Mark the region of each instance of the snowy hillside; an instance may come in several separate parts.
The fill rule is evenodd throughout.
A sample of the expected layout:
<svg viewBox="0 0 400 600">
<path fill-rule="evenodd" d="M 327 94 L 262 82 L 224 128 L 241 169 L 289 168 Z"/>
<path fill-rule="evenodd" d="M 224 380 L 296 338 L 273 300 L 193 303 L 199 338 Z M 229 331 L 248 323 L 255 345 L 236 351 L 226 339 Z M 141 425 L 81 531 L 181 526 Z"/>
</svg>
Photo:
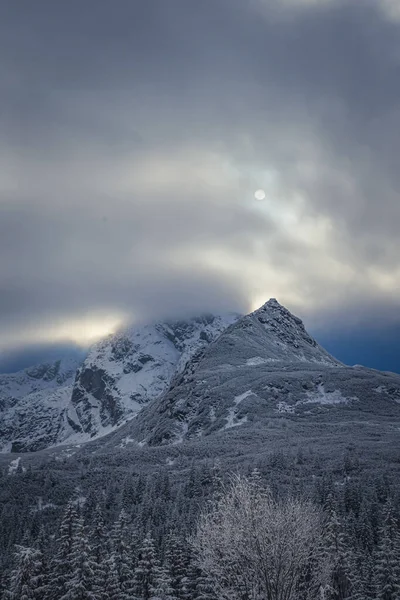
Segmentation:
<svg viewBox="0 0 400 600">
<path fill-rule="evenodd" d="M 16 373 L 0 375 L 0 452 L 33 450 L 38 449 L 63 441 L 74 431 L 68 423 L 68 409 L 76 372 L 80 361 L 69 358 L 34 366 Z"/>
<path fill-rule="evenodd" d="M 272 422 L 283 417 L 303 421 L 363 418 L 372 411 L 379 415 L 392 414 L 395 423 L 400 423 L 400 376 L 362 368 L 346 367 L 320 347 L 306 331 L 302 322 L 275 300 L 271 300 L 257 311 L 244 317 L 225 331 L 219 339 L 188 365 L 181 377 L 177 378 L 166 395 L 149 405 L 127 429 L 125 435 L 143 445 L 177 444 L 183 441 L 239 429 L 251 436 L 259 428 L 271 427 Z"/>
</svg>

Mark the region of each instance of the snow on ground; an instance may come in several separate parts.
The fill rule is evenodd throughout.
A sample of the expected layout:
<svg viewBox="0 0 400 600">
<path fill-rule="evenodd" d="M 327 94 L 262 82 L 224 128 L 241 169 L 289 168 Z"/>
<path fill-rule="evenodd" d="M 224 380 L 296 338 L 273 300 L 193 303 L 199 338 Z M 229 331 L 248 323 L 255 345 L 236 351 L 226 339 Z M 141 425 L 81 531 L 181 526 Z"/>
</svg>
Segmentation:
<svg viewBox="0 0 400 600">
<path fill-rule="evenodd" d="M 247 415 L 241 418 L 237 418 L 236 411 L 235 407 L 231 407 L 228 412 L 228 415 L 226 419 L 226 423 L 224 427 L 224 429 L 229 429 L 234 427 L 239 426 L 247 422 Z"/>
<path fill-rule="evenodd" d="M 31 509 L 31 512 L 40 512 L 44 510 L 49 509 L 57 508 L 57 507 L 54 503 L 48 502 L 49 503 L 44 503 L 42 498 L 40 496 L 37 501 L 37 505 Z"/>
<path fill-rule="evenodd" d="M 126 436 L 126 437 L 122 439 L 120 444 L 119 445 L 120 448 L 124 448 L 125 447 L 129 444 L 131 443 L 135 443 L 137 441 L 135 440 L 129 436 Z"/>
<path fill-rule="evenodd" d="M 295 407 L 294 405 L 290 405 L 287 403 L 283 401 L 282 401 L 277 404 L 277 411 L 280 413 L 294 413 L 295 409 Z"/>
<path fill-rule="evenodd" d="M 245 399 L 254 393 L 250 390 L 249 390 L 239 395 L 234 398 L 234 405 L 228 409 L 228 415 L 226 418 L 226 423 L 223 429 L 227 429 L 241 425 L 247 422 L 247 414 L 243 417 L 239 418 L 237 415 L 237 408 L 240 403 Z"/>
<path fill-rule="evenodd" d="M 17 457 L 17 458 L 11 461 L 9 466 L 8 473 L 10 475 L 14 474 L 17 470 L 20 464 L 21 458 L 22 457 Z"/>
<path fill-rule="evenodd" d="M 347 398 L 343 396 L 340 390 L 335 390 L 331 392 L 326 391 L 323 383 L 318 385 L 317 391 L 307 392 L 308 399 L 303 402 L 304 404 L 315 403 L 325 405 L 346 404 L 350 403 L 348 402 L 356 398 Z"/>
<path fill-rule="evenodd" d="M 357 396 L 348 398 L 343 396 L 339 390 L 334 390 L 331 392 L 326 391 L 323 383 L 320 383 L 315 391 L 307 391 L 306 394 L 307 398 L 303 400 L 299 400 L 291 405 L 284 401 L 279 401 L 276 405 L 277 412 L 282 413 L 287 413 L 291 414 L 295 413 L 296 408 L 302 406 L 309 404 L 330 405 L 347 404 L 354 400 L 358 400 Z"/>
<path fill-rule="evenodd" d="M 278 359 L 270 358 L 264 358 L 259 356 L 255 356 L 246 360 L 246 366 L 256 366 L 270 363 L 279 362 Z"/>
<path fill-rule="evenodd" d="M 181 430 L 177 436 L 173 443 L 175 445 L 182 443 L 186 434 L 188 430 L 188 423 L 183 421 L 183 422 L 179 423 L 181 424 Z"/>
<path fill-rule="evenodd" d="M 240 395 L 235 397 L 234 400 L 234 404 L 237 405 L 243 401 L 243 400 L 249 396 L 253 395 L 253 391 L 249 390 Z"/>
</svg>

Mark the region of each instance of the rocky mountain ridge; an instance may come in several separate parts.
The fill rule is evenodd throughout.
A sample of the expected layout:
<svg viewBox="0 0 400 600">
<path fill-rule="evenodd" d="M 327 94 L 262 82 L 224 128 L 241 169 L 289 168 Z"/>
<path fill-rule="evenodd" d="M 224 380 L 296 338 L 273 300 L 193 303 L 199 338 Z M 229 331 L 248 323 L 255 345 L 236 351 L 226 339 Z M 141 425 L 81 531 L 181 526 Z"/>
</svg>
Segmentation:
<svg viewBox="0 0 400 600">
<path fill-rule="evenodd" d="M 126 328 L 93 345 L 82 364 L 72 360 L 60 360 L 26 369 L 20 372 L 0 376 L 0 451 L 5 452 L 21 452 L 34 451 L 66 443 L 79 444 L 108 433 L 135 416 L 147 402 L 165 392 L 176 372 L 180 372 L 198 349 L 210 343 L 230 324 L 239 317 L 235 313 L 219 316 L 207 315 L 192 319 Z"/>
</svg>

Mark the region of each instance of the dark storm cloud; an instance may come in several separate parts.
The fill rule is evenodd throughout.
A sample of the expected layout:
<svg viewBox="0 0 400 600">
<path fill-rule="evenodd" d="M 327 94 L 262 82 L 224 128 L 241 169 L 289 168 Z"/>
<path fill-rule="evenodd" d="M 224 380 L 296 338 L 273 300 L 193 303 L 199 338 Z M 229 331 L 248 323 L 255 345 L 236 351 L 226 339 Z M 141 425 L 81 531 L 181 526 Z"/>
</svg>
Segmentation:
<svg viewBox="0 0 400 600">
<path fill-rule="evenodd" d="M 72 316 L 91 309 L 128 312 L 144 318 L 191 310 L 232 308 L 245 310 L 256 295 L 277 295 L 307 312 L 330 310 L 334 306 L 369 315 L 379 303 L 396 308 L 395 287 L 400 282 L 398 228 L 400 218 L 399 187 L 400 44 L 399 24 L 389 18 L 378 1 L 309 3 L 291 0 L 204 0 L 94 1 L 58 3 L 44 1 L 9 3 L 0 10 L 0 92 L 2 96 L 0 158 L 3 176 L 0 180 L 1 329 L 7 331 L 60 315 Z M 265 170 L 276 175 L 262 212 L 251 201 L 255 188 L 264 186 Z M 295 223 L 287 227 L 284 215 L 295 215 Z M 367 293 L 374 302 L 363 301 Z"/>
</svg>

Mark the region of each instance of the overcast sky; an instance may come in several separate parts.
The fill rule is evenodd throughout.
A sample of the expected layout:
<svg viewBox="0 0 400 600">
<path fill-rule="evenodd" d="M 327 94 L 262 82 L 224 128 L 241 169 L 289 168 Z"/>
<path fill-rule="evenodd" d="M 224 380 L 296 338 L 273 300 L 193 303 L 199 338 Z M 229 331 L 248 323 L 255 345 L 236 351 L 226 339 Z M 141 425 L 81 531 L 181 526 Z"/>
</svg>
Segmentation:
<svg viewBox="0 0 400 600">
<path fill-rule="evenodd" d="M 0 350 L 68 340 L 83 343 L 131 318 L 139 320 L 210 310 L 249 310 L 275 296 L 323 337 L 338 329 L 370 330 L 372 337 L 400 326 L 400 164 L 400 0 L 102 0 L 21 0 L 0 5 Z M 253 197 L 257 189 L 265 190 L 265 200 Z"/>
</svg>

